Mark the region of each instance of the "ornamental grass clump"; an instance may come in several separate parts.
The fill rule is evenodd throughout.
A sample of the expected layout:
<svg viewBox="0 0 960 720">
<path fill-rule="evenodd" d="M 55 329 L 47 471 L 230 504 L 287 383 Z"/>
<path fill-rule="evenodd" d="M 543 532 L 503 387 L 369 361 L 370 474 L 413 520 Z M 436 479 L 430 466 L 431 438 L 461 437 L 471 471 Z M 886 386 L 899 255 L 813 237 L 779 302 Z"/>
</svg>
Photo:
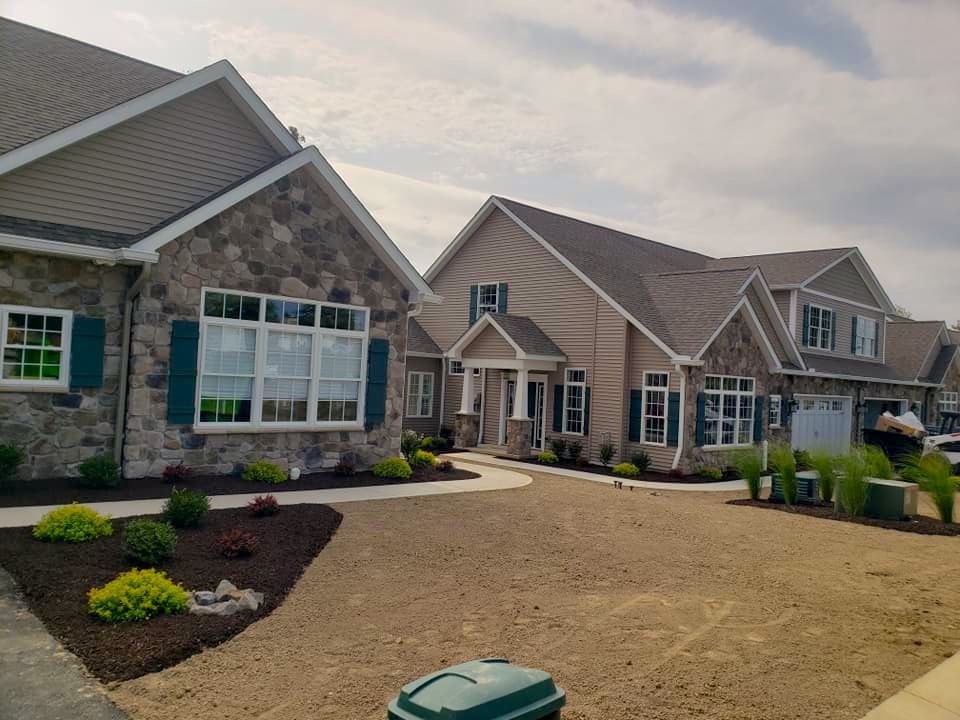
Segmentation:
<svg viewBox="0 0 960 720">
<path fill-rule="evenodd" d="M 883 479 L 893 479 L 895 475 L 895 470 L 891 461 L 880 447 L 870 445 L 865 445 L 862 450 L 868 467 L 868 477 Z"/>
<path fill-rule="evenodd" d="M 112 536 L 113 532 L 113 527 L 108 516 L 104 516 L 89 508 L 76 504 L 58 508 L 45 514 L 34 527 L 32 533 L 34 538 L 40 540 L 48 542 L 66 542 L 73 543 L 86 542 L 102 537 Z"/>
<path fill-rule="evenodd" d="M 918 483 L 921 489 L 928 493 L 937 509 L 941 521 L 945 523 L 953 523 L 956 494 L 960 478 L 953 475 L 953 469 L 948 459 L 940 453 L 936 452 L 923 456 L 914 455 L 906 459 L 904 468 L 902 473 L 905 479 Z"/>
<path fill-rule="evenodd" d="M 811 468 L 816 471 L 819 477 L 819 486 L 822 499 L 827 502 L 832 502 L 834 498 L 834 493 L 837 482 L 838 465 L 840 461 L 838 457 L 824 450 L 815 450 L 809 453 L 809 463 Z"/>
<path fill-rule="evenodd" d="M 735 453 L 732 458 L 734 466 L 741 477 L 747 484 L 747 488 L 751 499 L 756 501 L 759 497 L 761 488 L 761 479 L 763 471 L 763 462 L 759 450 L 755 448 L 746 448 Z"/>
<path fill-rule="evenodd" d="M 599 449 L 599 455 L 601 463 L 604 467 L 609 465 L 615 452 L 615 449 L 613 445 L 609 443 L 603 443 Z"/>
<path fill-rule="evenodd" d="M 640 471 L 637 466 L 631 463 L 620 463 L 615 465 L 612 470 L 613 474 L 619 477 L 631 478 L 635 478 L 639 475 Z"/>
<path fill-rule="evenodd" d="M 373 467 L 372 471 L 375 476 L 388 479 L 408 479 L 412 474 L 412 469 L 409 463 L 403 458 L 389 458 L 382 461 Z"/>
<path fill-rule="evenodd" d="M 125 557 L 138 565 L 150 567 L 159 564 L 165 560 L 173 557 L 177 542 L 177 535 L 173 527 L 169 523 L 143 519 L 129 521 L 124 527 L 121 544 Z"/>
<path fill-rule="evenodd" d="M 789 445 L 783 442 L 771 444 L 768 454 L 768 461 L 771 468 L 779 475 L 782 492 L 785 504 L 789 506 L 796 504 L 798 491 L 797 472 L 797 463 L 793 452 Z"/>
<path fill-rule="evenodd" d="M 646 473 L 652 462 L 650 455 L 645 451 L 639 451 L 631 456 L 630 463 L 637 468 L 639 473 Z"/>
<path fill-rule="evenodd" d="M 871 466 L 868 454 L 863 448 L 855 448 L 839 462 L 842 475 L 837 491 L 840 504 L 846 514 L 854 516 L 863 516 L 869 496 L 870 487 L 869 481 Z"/>
<path fill-rule="evenodd" d="M 188 605 L 188 593 L 184 588 L 168 579 L 165 573 L 152 569 L 133 569 L 118 576 L 101 588 L 92 588 L 88 593 L 88 611 L 102 621 L 112 623 L 147 620 L 160 615 L 184 613 Z"/>
</svg>

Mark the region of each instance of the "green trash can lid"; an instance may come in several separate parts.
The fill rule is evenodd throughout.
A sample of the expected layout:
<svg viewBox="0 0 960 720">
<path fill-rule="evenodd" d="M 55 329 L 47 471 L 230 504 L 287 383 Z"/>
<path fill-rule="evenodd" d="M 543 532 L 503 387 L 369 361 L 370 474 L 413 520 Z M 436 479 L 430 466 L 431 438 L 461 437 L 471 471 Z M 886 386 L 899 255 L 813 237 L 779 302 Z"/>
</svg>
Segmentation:
<svg viewBox="0 0 960 720">
<path fill-rule="evenodd" d="M 540 720 L 565 705 L 565 693 L 555 685 L 550 674 L 546 672 L 512 665 L 503 658 L 487 658 L 464 663 L 430 674 L 405 685 L 398 696 L 388 705 L 388 720 Z"/>
</svg>

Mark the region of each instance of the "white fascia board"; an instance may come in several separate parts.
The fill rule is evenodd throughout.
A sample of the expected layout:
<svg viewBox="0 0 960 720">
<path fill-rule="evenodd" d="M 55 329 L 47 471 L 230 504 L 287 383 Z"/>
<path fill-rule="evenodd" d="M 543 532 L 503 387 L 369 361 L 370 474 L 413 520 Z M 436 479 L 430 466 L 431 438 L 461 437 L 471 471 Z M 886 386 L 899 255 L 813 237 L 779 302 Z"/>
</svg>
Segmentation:
<svg viewBox="0 0 960 720">
<path fill-rule="evenodd" d="M 497 206 L 494 201 L 495 199 L 492 195 L 481 207 L 448 245 L 428 269 L 423 276 L 428 283 L 433 281 L 441 270 L 487 218 Z"/>
<path fill-rule="evenodd" d="M 741 294 L 751 282 L 758 280 L 761 290 L 758 294 L 765 307 L 768 316 L 773 323 L 783 345 L 792 356 L 792 360 L 801 368 L 805 367 L 801 352 L 790 329 L 785 322 L 778 307 L 761 269 L 758 267 L 741 290 Z"/>
<path fill-rule="evenodd" d="M 431 359 L 442 359 L 444 355 L 435 353 L 428 353 L 413 351 L 409 351 L 406 353 L 406 357 L 426 358 Z"/>
<path fill-rule="evenodd" d="M 493 196 L 488 202 L 493 204 L 503 212 L 554 257 L 600 297 L 646 336 L 671 359 L 678 358 L 677 354 L 665 343 L 604 291 L 600 287 L 541 236 L 537 233 L 495 198 Z"/>
<path fill-rule="evenodd" d="M 818 377 L 847 380 L 863 382 L 873 382 L 883 384 L 911 386 L 925 387 L 929 387 L 933 388 L 942 386 L 942 383 L 926 383 L 913 381 L 895 380 L 862 376 L 834 373 L 819 372 L 815 370 L 801 370 L 783 369 L 781 373 L 787 375 L 813 377 Z"/>
<path fill-rule="evenodd" d="M 753 308 L 747 297 L 741 297 L 722 322 L 718 326 L 694 358 L 694 360 L 702 361 L 703 356 L 723 330 L 742 308 L 746 308 L 748 316 L 751 320 L 754 328 L 762 339 L 762 345 L 766 348 L 770 361 L 771 368 L 775 370 L 782 370 L 782 365 Z"/>
<path fill-rule="evenodd" d="M 494 328 L 498 333 L 511 347 L 514 351 L 517 359 L 521 359 L 522 351 L 512 338 L 506 333 L 500 325 L 496 323 L 488 313 L 484 313 L 481 317 L 476 320 L 454 343 L 445 354 L 449 359 L 462 360 L 462 351 L 488 326 Z"/>
<path fill-rule="evenodd" d="M 89 260 L 108 263 L 128 262 L 155 263 L 160 259 L 157 253 L 129 248 L 111 249 L 37 238 L 0 233 L 0 248 L 54 256 Z"/>
<path fill-rule="evenodd" d="M 434 294 L 421 276 L 314 146 L 310 146 L 294 154 L 227 192 L 220 195 L 166 226 L 148 235 L 133 245 L 131 249 L 155 252 L 164 245 L 272 183 L 302 167 L 309 167 L 334 202 L 356 225 L 376 253 L 413 294 L 411 302 L 439 302 L 443 299 Z"/>
<path fill-rule="evenodd" d="M 241 100 L 238 107 L 252 118 L 256 118 L 259 129 L 269 131 L 264 135 L 276 149 L 292 153 L 301 149 L 299 144 L 226 60 L 222 60 L 58 131 L 49 134 L 0 156 L 0 175 L 8 173 L 24 165 L 63 148 L 85 139 L 172 101 L 214 82 L 223 81 L 234 101 Z"/>
</svg>

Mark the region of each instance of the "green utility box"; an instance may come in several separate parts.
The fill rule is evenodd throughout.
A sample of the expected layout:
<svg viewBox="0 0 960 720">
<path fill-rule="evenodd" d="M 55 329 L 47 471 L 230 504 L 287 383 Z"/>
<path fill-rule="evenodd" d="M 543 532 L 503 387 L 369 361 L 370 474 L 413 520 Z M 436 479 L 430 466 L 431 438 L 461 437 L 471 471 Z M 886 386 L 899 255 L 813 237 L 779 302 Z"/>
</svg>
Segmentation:
<svg viewBox="0 0 960 720">
<path fill-rule="evenodd" d="M 560 709 L 565 703 L 565 693 L 555 685 L 550 674 L 543 671 L 515 666 L 503 659 L 490 658 L 472 661 L 441 670 L 413 681 L 403 687 L 398 697 L 389 702 L 387 720 L 551 720 L 560 718 Z"/>
<path fill-rule="evenodd" d="M 872 478 L 869 481 L 869 489 L 865 512 L 868 517 L 880 519 L 897 520 L 916 515 L 918 510 L 918 488 L 915 484 L 901 481 Z"/>
<path fill-rule="evenodd" d="M 797 501 L 801 503 L 816 503 L 820 501 L 819 482 L 817 473 L 809 471 L 802 471 L 797 473 Z M 783 495 L 781 477 L 778 473 L 773 473 L 772 479 L 770 499 L 782 502 L 784 498 Z"/>
</svg>

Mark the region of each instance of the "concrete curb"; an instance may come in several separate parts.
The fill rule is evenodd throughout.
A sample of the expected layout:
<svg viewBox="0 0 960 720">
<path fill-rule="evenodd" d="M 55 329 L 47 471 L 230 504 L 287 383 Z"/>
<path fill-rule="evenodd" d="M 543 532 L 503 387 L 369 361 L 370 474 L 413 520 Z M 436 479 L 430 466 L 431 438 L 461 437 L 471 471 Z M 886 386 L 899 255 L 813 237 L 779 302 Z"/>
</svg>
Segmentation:
<svg viewBox="0 0 960 720">
<path fill-rule="evenodd" d="M 960 653 L 957 653 L 887 700 L 864 716 L 863 720 L 960 720 Z"/>
</svg>

